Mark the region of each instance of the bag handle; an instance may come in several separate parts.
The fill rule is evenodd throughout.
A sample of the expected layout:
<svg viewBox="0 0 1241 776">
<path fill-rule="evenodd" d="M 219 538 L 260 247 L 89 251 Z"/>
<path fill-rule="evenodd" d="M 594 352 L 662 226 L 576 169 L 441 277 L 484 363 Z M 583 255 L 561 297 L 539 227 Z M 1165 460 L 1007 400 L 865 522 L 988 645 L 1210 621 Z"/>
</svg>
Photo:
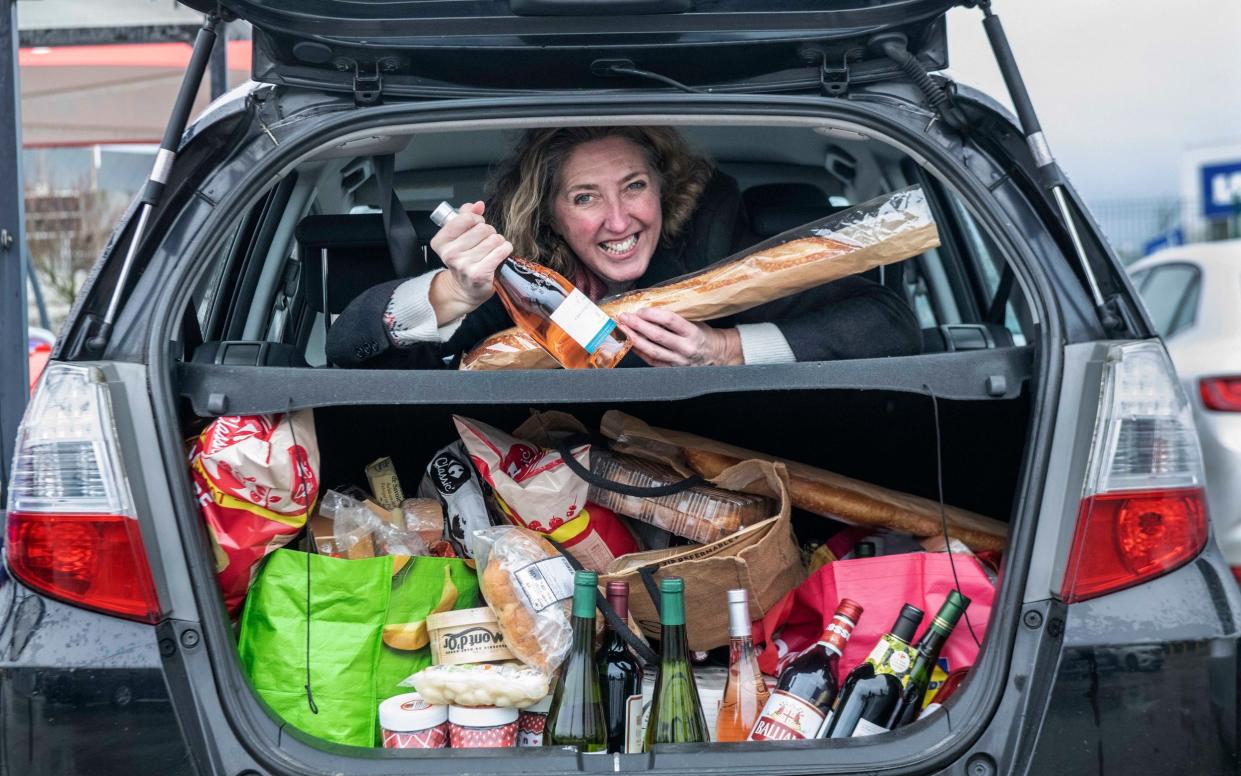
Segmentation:
<svg viewBox="0 0 1241 776">
<path fill-rule="evenodd" d="M 704 478 L 696 474 L 679 481 L 660 486 L 646 487 L 616 482 L 593 472 L 578 461 L 572 453 L 572 448 L 585 444 L 606 448 L 606 443 L 588 434 L 579 433 L 567 436 L 558 443 L 557 449 L 565 463 L 572 472 L 592 486 L 623 495 L 641 498 L 652 498 L 677 494 L 695 487 L 708 484 Z M 654 597 L 658 607 L 658 596 Z"/>
<path fill-rule="evenodd" d="M 630 630 L 627 622 L 623 621 L 612 607 L 603 593 L 596 588 L 596 608 L 602 613 L 607 624 L 620 635 L 627 645 L 634 649 L 643 662 L 648 665 L 656 665 L 660 662 L 657 654 L 644 642 L 636 637 Z M 575 571 L 585 570 L 581 563 L 568 552 L 557 542 L 544 535 L 542 538 L 546 539 L 567 561 Z"/>
</svg>

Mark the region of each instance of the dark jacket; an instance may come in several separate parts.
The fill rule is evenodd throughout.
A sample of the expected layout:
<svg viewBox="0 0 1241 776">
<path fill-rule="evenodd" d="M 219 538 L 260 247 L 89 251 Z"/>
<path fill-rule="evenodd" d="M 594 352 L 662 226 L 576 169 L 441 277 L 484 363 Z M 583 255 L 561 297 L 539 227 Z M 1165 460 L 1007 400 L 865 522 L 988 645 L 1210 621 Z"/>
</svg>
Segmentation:
<svg viewBox="0 0 1241 776">
<path fill-rule="evenodd" d="M 852 276 L 709 323 L 721 329 L 745 323 L 772 322 L 781 330 L 798 362 L 917 354 L 921 349 L 921 331 L 912 309 L 896 292 L 860 276 Z M 383 317 L 394 289 L 405 280 L 397 279 L 372 287 L 353 300 L 331 326 L 325 350 L 330 363 L 342 367 L 391 368 L 437 368 L 458 361 L 459 357 L 487 337 L 514 325 L 497 296 L 467 315 L 448 342 L 399 347 L 389 337 Z M 703 268 L 733 252 L 742 239 L 740 194 L 735 180 L 717 172 L 705 189 L 681 238 L 671 245 L 660 245 L 636 287 L 644 288 Z M 645 364 L 631 351 L 620 366 L 640 366 Z"/>
</svg>

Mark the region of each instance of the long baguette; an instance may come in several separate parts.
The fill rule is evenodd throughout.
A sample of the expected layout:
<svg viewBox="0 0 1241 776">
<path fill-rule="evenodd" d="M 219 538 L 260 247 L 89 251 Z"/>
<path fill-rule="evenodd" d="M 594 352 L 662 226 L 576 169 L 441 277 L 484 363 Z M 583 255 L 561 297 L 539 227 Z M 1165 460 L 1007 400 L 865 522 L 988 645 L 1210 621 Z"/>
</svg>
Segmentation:
<svg viewBox="0 0 1241 776">
<path fill-rule="evenodd" d="M 812 478 L 791 469 L 789 483 L 789 495 L 794 506 L 819 515 L 843 519 L 854 524 L 885 528 L 919 537 L 936 536 L 943 531 L 937 503 L 909 494 L 899 493 L 823 471 L 821 477 Z M 951 535 L 977 551 L 1002 551 L 1006 544 L 1006 526 L 1001 522 L 954 507 L 944 506 L 944 513 L 948 521 Z M 686 447 L 682 451 L 686 461 L 700 475 L 711 479 L 743 459 L 716 452 Z"/>
</svg>

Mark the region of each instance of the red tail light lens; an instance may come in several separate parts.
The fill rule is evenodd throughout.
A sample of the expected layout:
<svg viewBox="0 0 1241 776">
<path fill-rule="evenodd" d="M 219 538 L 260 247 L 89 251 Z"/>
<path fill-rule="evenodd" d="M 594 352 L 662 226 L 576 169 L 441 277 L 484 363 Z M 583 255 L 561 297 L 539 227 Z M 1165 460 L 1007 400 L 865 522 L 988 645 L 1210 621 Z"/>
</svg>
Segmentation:
<svg viewBox="0 0 1241 776">
<path fill-rule="evenodd" d="M 1208 535 L 1202 456 L 1189 401 L 1178 380 L 1164 346 L 1156 341 L 1121 343 L 1110 348 L 1104 365 L 1100 403 L 1077 522 L 1061 588 L 1061 597 L 1068 602 L 1080 601 L 1136 585 L 1179 567 L 1195 557 L 1204 548 Z"/>
<path fill-rule="evenodd" d="M 1066 575 L 1067 584 L 1062 593 L 1065 601 L 1071 603 L 1135 585 L 1177 568 L 1197 556 L 1205 544 L 1208 533 L 1204 491 L 1200 488 L 1103 494 L 1087 498 L 1082 501 Z"/>
<path fill-rule="evenodd" d="M 90 609 L 151 623 L 158 622 L 159 607 L 136 521 L 126 516 L 110 515 L 55 515 L 15 512 L 8 515 L 7 546 L 9 566 L 13 573 L 27 585 L 49 595 Z"/>
<path fill-rule="evenodd" d="M 1200 393 L 1204 406 L 1209 410 L 1225 412 L 1241 412 L 1241 376 L 1228 377 L 1202 378 L 1199 383 Z"/>
<path fill-rule="evenodd" d="M 8 494 L 6 558 L 14 577 L 45 595 L 93 610 L 150 623 L 158 622 L 161 609 L 146 555 L 116 435 L 108 388 L 99 369 L 53 363 L 47 368 L 19 428 Z"/>
</svg>

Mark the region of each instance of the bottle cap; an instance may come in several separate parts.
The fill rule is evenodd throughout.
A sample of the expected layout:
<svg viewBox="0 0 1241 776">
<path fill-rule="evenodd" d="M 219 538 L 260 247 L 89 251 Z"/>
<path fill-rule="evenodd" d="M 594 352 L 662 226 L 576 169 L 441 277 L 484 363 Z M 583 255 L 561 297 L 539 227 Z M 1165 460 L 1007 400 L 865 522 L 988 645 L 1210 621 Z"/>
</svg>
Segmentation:
<svg viewBox="0 0 1241 776">
<path fill-rule="evenodd" d="M 936 615 L 933 625 L 938 625 L 942 631 L 951 631 L 969 604 L 970 599 L 954 589 L 949 594 L 945 602 Z"/>
<path fill-rule="evenodd" d="M 853 549 L 854 558 L 866 558 L 875 557 L 876 553 L 876 547 L 874 543 L 869 541 L 864 541 L 858 543 Z"/>
<path fill-rule="evenodd" d="M 432 211 L 429 217 L 437 226 L 442 226 L 451 218 L 459 212 L 447 202 L 443 201 Z"/>
<path fill-rule="evenodd" d="M 851 599 L 844 598 L 840 600 L 835 615 L 842 615 L 850 620 L 856 625 L 860 619 L 863 609 L 862 605 Z"/>
<path fill-rule="evenodd" d="M 379 705 L 378 713 L 380 725 L 386 730 L 398 732 L 416 731 L 434 727 L 446 721 L 448 717 L 448 706 L 431 704 L 423 700 L 419 693 L 413 692 L 388 698 Z"/>
<path fill-rule="evenodd" d="M 607 583 L 606 590 L 607 601 L 620 619 L 625 620 L 628 616 L 628 609 L 629 586 L 627 582 L 623 581 L 612 581 Z"/>
<path fill-rule="evenodd" d="M 673 626 L 685 625 L 684 604 L 684 581 L 678 577 L 669 577 L 660 581 L 661 599 L 660 617 L 662 625 Z"/>
<path fill-rule="evenodd" d="M 575 572 L 575 587 L 572 608 L 572 615 L 576 617 L 593 619 L 595 615 L 596 602 L 597 572 L 580 570 Z"/>
<path fill-rule="evenodd" d="M 924 612 L 916 606 L 905 604 L 902 608 L 897 620 L 894 624 L 891 632 L 893 636 L 907 643 L 912 642 L 914 636 L 924 617 Z"/>
<path fill-rule="evenodd" d="M 744 588 L 729 590 L 727 594 L 729 613 L 729 634 L 731 638 L 744 638 L 752 634 L 749 612 L 749 600 L 748 591 Z"/>
</svg>

